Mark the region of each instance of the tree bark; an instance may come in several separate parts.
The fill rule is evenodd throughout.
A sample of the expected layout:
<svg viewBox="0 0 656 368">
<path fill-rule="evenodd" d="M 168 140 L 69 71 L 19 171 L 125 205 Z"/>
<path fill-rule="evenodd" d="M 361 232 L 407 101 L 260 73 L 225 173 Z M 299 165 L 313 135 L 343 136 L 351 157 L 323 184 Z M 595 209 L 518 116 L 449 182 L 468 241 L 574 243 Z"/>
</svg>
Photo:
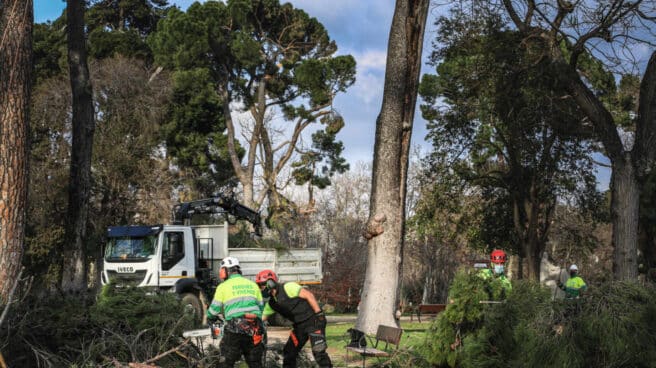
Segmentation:
<svg viewBox="0 0 656 368">
<path fill-rule="evenodd" d="M 611 218 L 613 226 L 612 242 L 613 246 L 613 270 L 615 278 L 621 280 L 636 280 L 638 275 L 638 232 L 639 200 L 640 196 L 638 182 L 636 178 L 634 166 L 631 162 L 631 156 L 628 152 L 624 160 L 613 160 L 611 182 Z"/>
<path fill-rule="evenodd" d="M 384 92 L 381 111 L 377 119 L 369 219 L 365 236 L 368 240 L 368 256 L 362 298 L 356 324 L 358 330 L 371 334 L 375 333 L 378 325 L 396 325 L 395 313 L 399 297 L 399 281 L 402 256 L 405 212 L 406 181 L 408 162 L 410 136 L 412 128 L 419 76 L 424 32 L 429 3 L 429 0 L 397 0 L 389 37 Z"/>
<path fill-rule="evenodd" d="M 7 0 L 0 3 L 0 303 L 7 304 L 15 280 L 20 271 L 23 249 L 25 226 L 25 215 L 27 194 L 29 109 L 31 86 L 33 10 L 32 0 Z"/>
<path fill-rule="evenodd" d="M 86 290 L 88 265 L 86 248 L 90 190 L 91 186 L 91 167 L 93 140 L 95 128 L 92 89 L 87 60 L 84 24 L 85 4 L 84 0 L 67 0 L 67 24 L 68 58 L 72 98 L 72 140 L 66 239 L 64 246 L 61 288 L 65 292 L 77 292 Z"/>
</svg>

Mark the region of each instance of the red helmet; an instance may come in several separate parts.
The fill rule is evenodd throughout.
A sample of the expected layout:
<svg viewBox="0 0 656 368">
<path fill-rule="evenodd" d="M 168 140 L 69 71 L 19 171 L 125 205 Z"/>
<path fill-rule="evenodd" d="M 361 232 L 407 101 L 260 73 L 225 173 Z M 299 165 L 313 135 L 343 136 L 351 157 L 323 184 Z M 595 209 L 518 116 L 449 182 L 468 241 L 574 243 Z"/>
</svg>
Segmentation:
<svg viewBox="0 0 656 368">
<path fill-rule="evenodd" d="M 506 253 L 502 250 L 501 250 L 496 249 L 491 252 L 490 259 L 492 263 L 505 263 L 506 261 Z"/>
<path fill-rule="evenodd" d="M 267 280 L 272 280 L 276 283 L 278 282 L 278 278 L 274 271 L 266 269 L 267 270 L 263 270 L 257 274 L 255 281 L 258 284 L 262 284 L 267 282 Z"/>
</svg>

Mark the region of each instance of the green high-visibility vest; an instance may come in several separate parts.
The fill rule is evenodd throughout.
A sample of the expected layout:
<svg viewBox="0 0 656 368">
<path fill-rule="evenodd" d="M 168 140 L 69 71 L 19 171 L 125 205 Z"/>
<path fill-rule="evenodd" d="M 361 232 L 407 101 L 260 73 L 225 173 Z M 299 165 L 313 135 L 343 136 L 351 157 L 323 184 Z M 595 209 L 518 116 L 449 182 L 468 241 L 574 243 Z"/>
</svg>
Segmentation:
<svg viewBox="0 0 656 368">
<path fill-rule="evenodd" d="M 226 321 L 249 314 L 254 314 L 258 317 L 262 317 L 263 302 L 260 289 L 256 283 L 243 277 L 239 274 L 233 274 L 225 281 L 218 286 L 215 293 L 214 298 L 207 312 L 208 318 L 223 313 Z"/>
<path fill-rule="evenodd" d="M 587 286 L 583 279 L 579 276 L 569 277 L 563 288 L 566 294 L 566 298 L 575 298 L 579 296 L 581 292 L 586 290 Z"/>
</svg>

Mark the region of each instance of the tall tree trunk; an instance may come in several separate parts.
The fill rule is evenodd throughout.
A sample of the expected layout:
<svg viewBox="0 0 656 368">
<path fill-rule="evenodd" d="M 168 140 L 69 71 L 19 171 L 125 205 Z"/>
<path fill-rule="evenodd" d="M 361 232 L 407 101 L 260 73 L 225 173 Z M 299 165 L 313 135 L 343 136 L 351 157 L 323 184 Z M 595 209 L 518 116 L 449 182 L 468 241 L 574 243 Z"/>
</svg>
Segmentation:
<svg viewBox="0 0 656 368">
<path fill-rule="evenodd" d="M 540 277 L 540 271 L 541 255 L 543 248 L 535 237 L 533 233 L 530 233 L 528 241 L 526 245 L 527 252 L 526 250 L 527 268 L 527 278 L 532 280 L 539 281 Z"/>
<path fill-rule="evenodd" d="M 365 235 L 368 240 L 368 256 L 362 298 L 356 324 L 358 330 L 368 333 L 375 333 L 378 325 L 393 325 L 397 323 L 394 317 L 399 297 L 399 281 L 402 256 L 405 209 L 406 181 L 409 151 L 409 144 L 413 121 L 421 61 L 423 37 L 429 4 L 429 0 L 397 0 L 389 37 L 384 91 L 382 107 L 376 123 L 376 137 L 375 141 L 370 214 Z"/>
<path fill-rule="evenodd" d="M 625 149 L 611 114 L 581 80 L 578 74 L 566 65 L 563 69 L 567 89 L 581 108 L 595 125 L 599 137 L 603 144 L 612 166 L 611 189 L 611 217 L 613 233 L 614 259 L 613 264 L 614 278 L 620 280 L 636 280 L 638 273 L 637 265 L 639 204 L 640 196 L 639 178 L 654 165 L 654 149 L 656 129 L 655 110 L 644 105 L 654 105 L 654 82 L 656 74 L 656 57 L 653 53 L 641 86 L 640 101 L 640 111 L 638 115 L 636 136 L 633 151 Z"/>
<path fill-rule="evenodd" d="M 91 166 L 93 139 L 95 129 L 92 87 L 88 69 L 84 25 L 85 4 L 84 0 L 67 0 L 67 25 L 68 59 L 72 96 L 72 136 L 71 159 L 66 237 L 63 262 L 61 287 L 64 292 L 77 292 L 85 290 L 87 286 L 87 273 L 88 267 L 86 247 L 90 189 L 91 189 Z"/>
<path fill-rule="evenodd" d="M 638 262 L 637 258 L 638 246 L 638 227 L 639 205 L 639 187 L 630 156 L 627 152 L 625 160 L 614 160 L 612 165 L 611 190 L 611 216 L 613 227 L 612 242 L 614 247 L 613 268 L 615 277 L 620 280 L 636 280 L 638 273 Z"/>
<path fill-rule="evenodd" d="M 28 161 L 28 139 L 29 109 L 31 85 L 33 8 L 32 0 L 6 0 L 0 3 L 0 303 L 7 304 L 13 286 L 20 271 L 23 249 L 27 187 Z"/>
</svg>

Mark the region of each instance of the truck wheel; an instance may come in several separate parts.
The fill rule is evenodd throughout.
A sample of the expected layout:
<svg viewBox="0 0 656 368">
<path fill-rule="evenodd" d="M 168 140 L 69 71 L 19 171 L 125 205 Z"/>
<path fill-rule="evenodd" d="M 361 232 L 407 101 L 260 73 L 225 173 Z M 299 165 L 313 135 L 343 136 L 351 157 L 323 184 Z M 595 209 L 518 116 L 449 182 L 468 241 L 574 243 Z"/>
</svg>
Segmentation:
<svg viewBox="0 0 656 368">
<path fill-rule="evenodd" d="M 195 294 L 189 293 L 182 294 L 181 302 L 185 313 L 190 313 L 193 317 L 194 324 L 198 325 L 202 322 L 203 312 L 200 300 Z"/>
</svg>

